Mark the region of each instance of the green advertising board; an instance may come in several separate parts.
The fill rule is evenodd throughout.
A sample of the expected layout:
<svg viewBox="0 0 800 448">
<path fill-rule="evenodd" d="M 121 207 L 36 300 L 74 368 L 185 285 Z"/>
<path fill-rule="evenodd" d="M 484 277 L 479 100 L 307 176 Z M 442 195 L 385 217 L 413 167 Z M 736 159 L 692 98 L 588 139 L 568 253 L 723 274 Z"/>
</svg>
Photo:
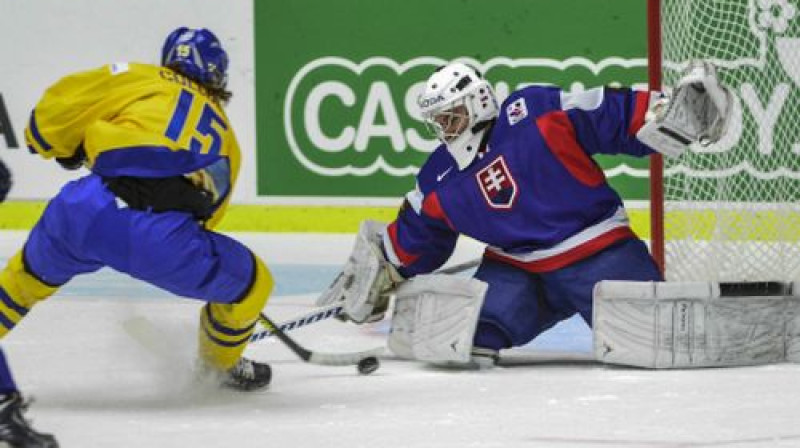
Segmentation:
<svg viewBox="0 0 800 448">
<path fill-rule="evenodd" d="M 258 196 L 396 198 L 413 188 L 416 172 L 437 143 L 421 122 L 416 109 L 416 99 L 427 77 L 439 65 L 458 57 L 479 67 L 496 89 L 500 101 L 513 90 L 530 83 L 555 84 L 572 91 L 604 85 L 646 84 L 646 2 L 639 0 L 407 0 L 400 2 L 377 0 L 294 0 L 290 1 L 255 1 L 255 15 L 257 167 Z M 628 199 L 646 199 L 648 160 L 625 157 L 601 158 L 600 162 L 615 187 Z"/>
</svg>

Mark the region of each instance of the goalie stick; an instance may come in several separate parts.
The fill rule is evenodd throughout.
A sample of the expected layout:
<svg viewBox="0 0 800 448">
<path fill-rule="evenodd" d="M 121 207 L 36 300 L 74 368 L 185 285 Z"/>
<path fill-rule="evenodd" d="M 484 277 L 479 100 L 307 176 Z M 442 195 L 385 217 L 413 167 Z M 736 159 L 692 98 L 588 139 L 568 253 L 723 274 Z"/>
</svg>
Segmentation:
<svg viewBox="0 0 800 448">
<path fill-rule="evenodd" d="M 285 321 L 279 324 L 272 325 L 271 328 L 277 328 L 284 332 L 299 328 L 334 317 L 339 316 L 343 311 L 344 307 L 342 303 L 334 303 L 322 307 L 316 308 L 304 314 Z M 477 258 L 442 269 L 436 272 L 439 274 L 454 274 L 462 272 L 477 266 L 482 259 Z M 254 333 L 251 338 L 251 343 L 255 342 L 274 335 L 274 331 L 269 329 Z"/>
</svg>

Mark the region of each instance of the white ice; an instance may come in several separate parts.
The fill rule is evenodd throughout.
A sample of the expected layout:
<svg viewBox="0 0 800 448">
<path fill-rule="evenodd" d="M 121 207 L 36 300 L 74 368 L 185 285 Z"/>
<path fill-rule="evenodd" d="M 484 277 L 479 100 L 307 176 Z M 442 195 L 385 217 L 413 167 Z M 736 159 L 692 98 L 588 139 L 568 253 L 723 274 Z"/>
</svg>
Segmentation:
<svg viewBox="0 0 800 448">
<path fill-rule="evenodd" d="M 275 379 L 268 390 L 258 393 L 238 393 L 208 389 L 190 381 L 198 303 L 171 296 L 108 269 L 75 280 L 48 301 L 37 306 L 3 343 L 21 389 L 37 398 L 29 413 L 38 429 L 54 432 L 64 447 L 227 447 L 303 448 L 416 447 L 795 447 L 800 446 L 800 365 L 785 364 L 755 367 L 675 371 L 653 371 L 604 366 L 590 361 L 591 333 L 581 321 L 571 320 L 551 330 L 532 345 L 503 353 L 504 367 L 477 372 L 443 370 L 386 356 L 375 374 L 361 377 L 353 367 L 322 367 L 301 362 L 279 342 L 269 339 L 250 346 L 248 356 L 272 363 Z M 333 276 L 350 247 L 352 235 L 236 234 L 238 238 L 267 260 L 276 275 L 277 289 L 266 310 L 270 316 L 279 321 L 309 310 L 315 295 Z M 385 324 L 365 328 L 330 320 L 293 331 L 292 336 L 312 349 L 336 352 L 385 345 Z M 145 349 L 122 330 L 123 321 L 141 316 L 153 323 L 164 343 L 161 356 Z M 24 232 L 0 232 L 0 262 L 9 258 L 24 241 Z M 466 244 L 456 254 L 462 260 L 479 255 L 479 248 Z"/>
</svg>

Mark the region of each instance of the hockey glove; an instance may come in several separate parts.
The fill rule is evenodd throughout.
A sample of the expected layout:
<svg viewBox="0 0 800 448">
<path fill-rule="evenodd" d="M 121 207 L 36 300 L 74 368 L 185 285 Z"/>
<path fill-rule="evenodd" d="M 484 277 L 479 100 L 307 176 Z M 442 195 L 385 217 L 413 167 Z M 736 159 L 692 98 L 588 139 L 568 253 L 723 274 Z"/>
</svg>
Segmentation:
<svg viewBox="0 0 800 448">
<path fill-rule="evenodd" d="M 78 147 L 72 156 L 68 157 L 58 157 L 54 160 L 63 168 L 70 171 L 76 170 L 82 167 L 86 160 L 86 155 L 85 150 L 82 143 Z"/>
<path fill-rule="evenodd" d="M 383 254 L 380 235 L 386 224 L 367 220 L 362 223 L 353 249 L 348 260 L 340 273 L 329 287 L 317 300 L 317 306 L 323 306 L 339 301 L 344 302 L 344 312 L 346 319 L 358 323 L 374 322 L 383 319 L 389 304 L 391 294 L 399 283 L 405 280 Z"/>
<path fill-rule="evenodd" d="M 676 86 L 670 99 L 657 100 L 651 107 L 647 123 L 637 133 L 638 139 L 660 153 L 672 157 L 679 157 L 690 144 L 697 142 L 706 145 L 717 142 L 724 134 L 729 120 L 732 98 L 730 90 L 719 82 L 715 67 L 710 63 L 699 59 L 691 62 Z"/>
</svg>

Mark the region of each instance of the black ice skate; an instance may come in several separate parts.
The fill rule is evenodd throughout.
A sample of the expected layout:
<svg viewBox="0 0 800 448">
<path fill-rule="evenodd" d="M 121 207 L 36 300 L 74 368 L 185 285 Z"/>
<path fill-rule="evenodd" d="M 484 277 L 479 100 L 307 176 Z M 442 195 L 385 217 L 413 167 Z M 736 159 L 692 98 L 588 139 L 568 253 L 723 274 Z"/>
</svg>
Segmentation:
<svg viewBox="0 0 800 448">
<path fill-rule="evenodd" d="M 245 391 L 250 391 L 266 387 L 270 383 L 271 377 L 271 367 L 266 363 L 259 363 L 246 358 L 240 358 L 235 365 L 224 374 L 222 381 L 222 385 L 229 388 Z"/>
<path fill-rule="evenodd" d="M 17 392 L 5 395 L 0 395 L 0 444 L 5 443 L 1 446 L 8 446 L 12 448 L 58 448 L 58 444 L 52 435 L 40 433 L 33 429 L 27 420 L 22 415 L 27 409 L 28 403 L 24 402 L 20 394 Z"/>
</svg>

